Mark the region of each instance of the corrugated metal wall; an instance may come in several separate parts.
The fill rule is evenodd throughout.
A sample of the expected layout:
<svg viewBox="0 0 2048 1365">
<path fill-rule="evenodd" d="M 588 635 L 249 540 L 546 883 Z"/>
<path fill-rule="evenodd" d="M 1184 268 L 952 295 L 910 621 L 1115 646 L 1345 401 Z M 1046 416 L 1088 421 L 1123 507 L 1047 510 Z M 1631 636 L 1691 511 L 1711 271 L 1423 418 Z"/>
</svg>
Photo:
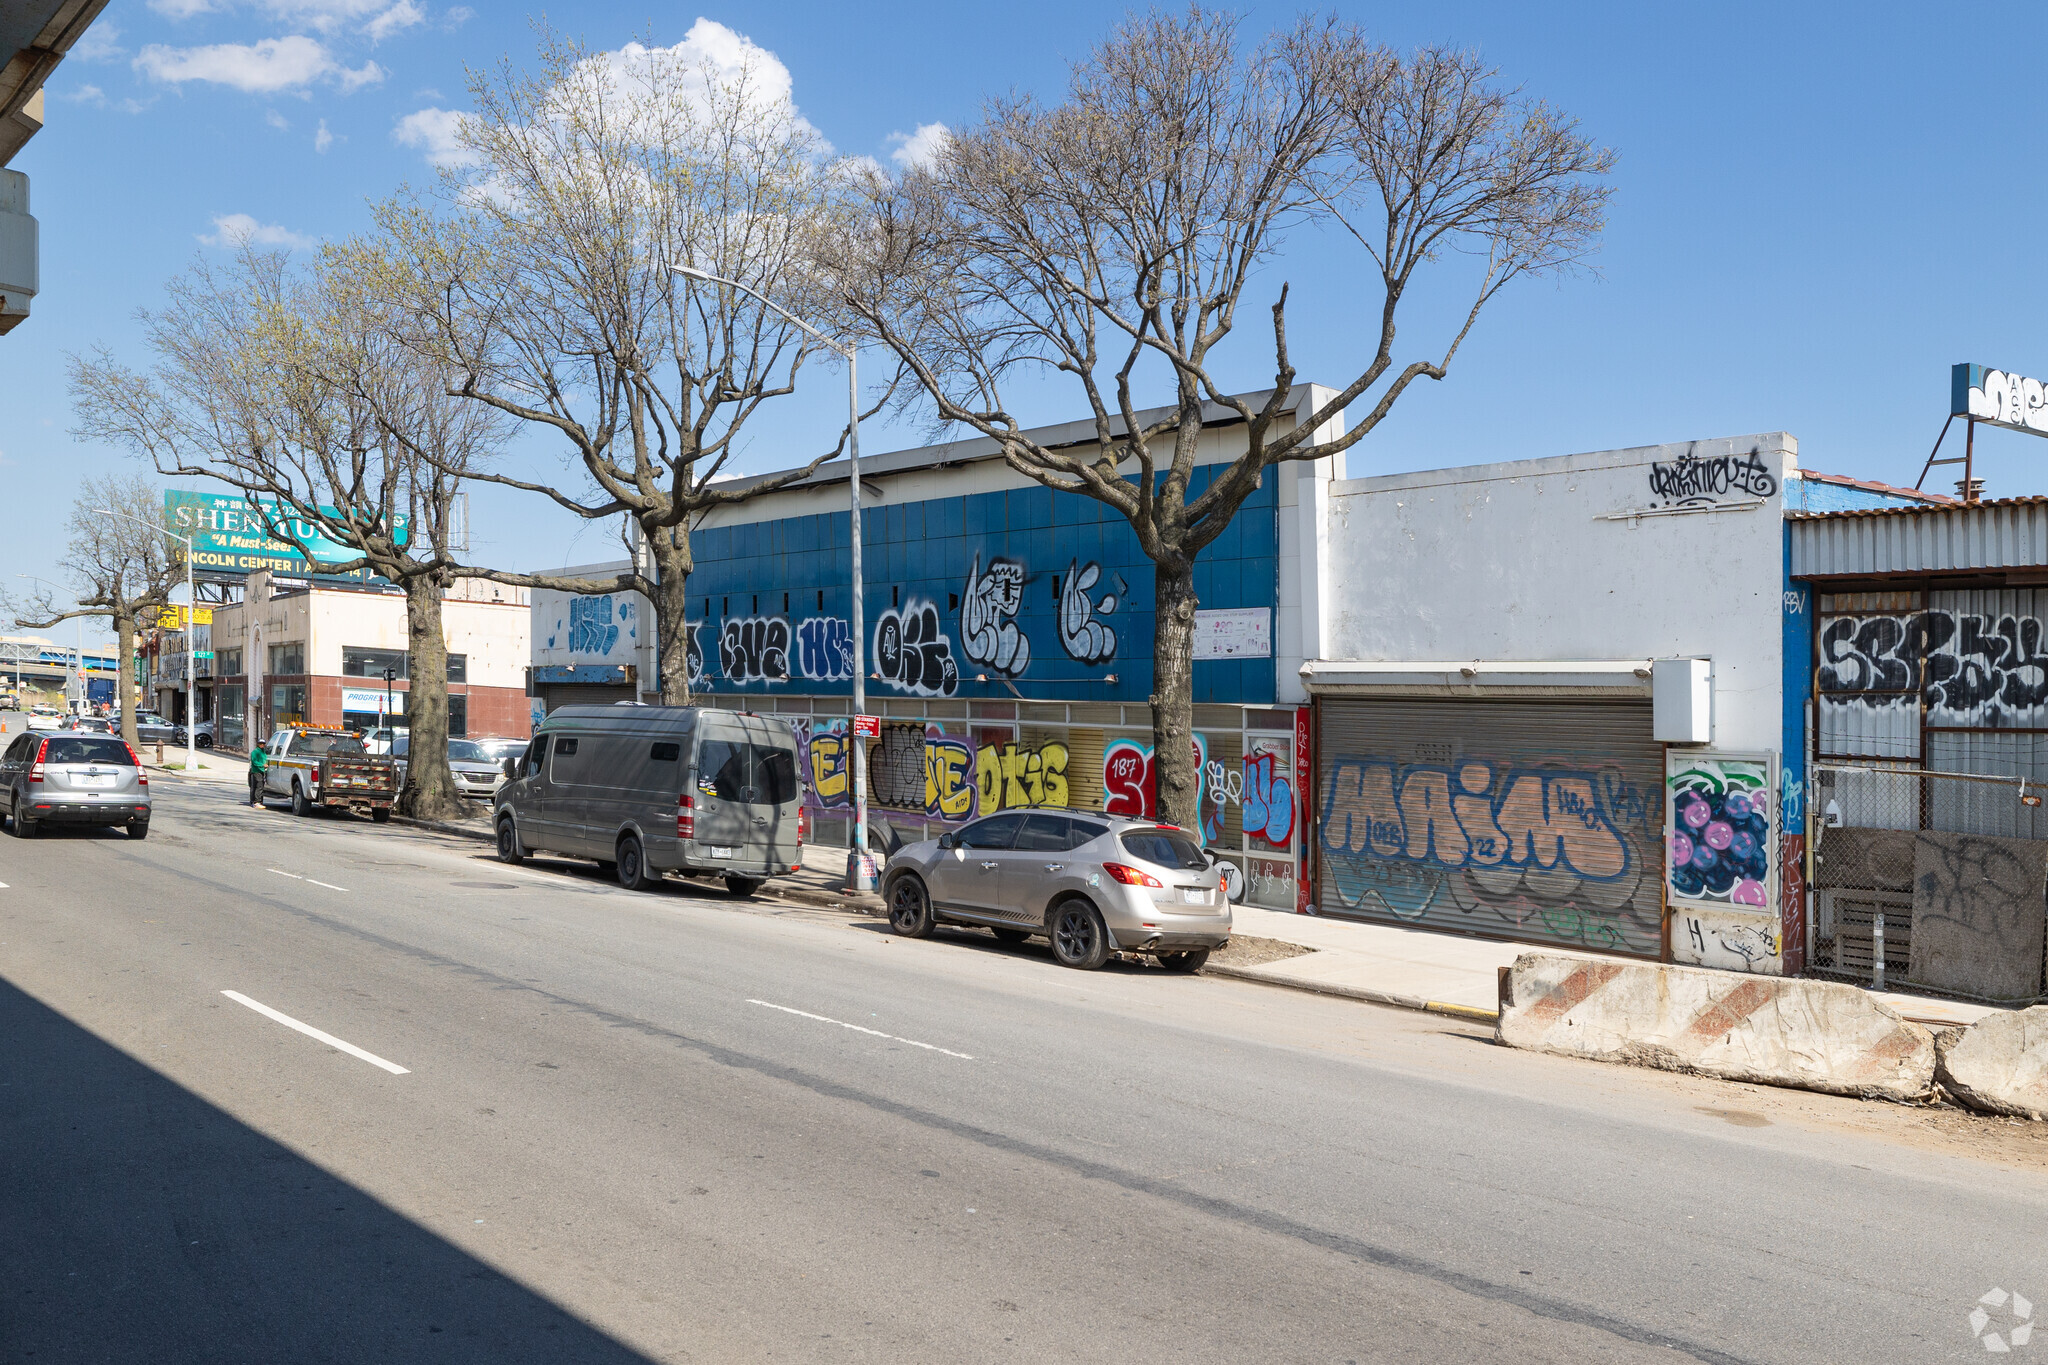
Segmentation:
<svg viewBox="0 0 2048 1365">
<path fill-rule="evenodd" d="M 1316 895 L 1321 912 L 1469 933 L 1518 937 L 1653 957 L 1662 953 L 1662 748 L 1652 738 L 1651 708 L 1647 702 L 1324 698 L 1318 740 L 1320 876 Z"/>
<path fill-rule="evenodd" d="M 2048 564 L 2048 499 L 2030 499 L 1864 515 L 1828 515 L 1790 519 L 1792 576 L 1798 578 L 1921 572 L 1951 572 L 1988 568 L 2032 567 Z"/>
</svg>

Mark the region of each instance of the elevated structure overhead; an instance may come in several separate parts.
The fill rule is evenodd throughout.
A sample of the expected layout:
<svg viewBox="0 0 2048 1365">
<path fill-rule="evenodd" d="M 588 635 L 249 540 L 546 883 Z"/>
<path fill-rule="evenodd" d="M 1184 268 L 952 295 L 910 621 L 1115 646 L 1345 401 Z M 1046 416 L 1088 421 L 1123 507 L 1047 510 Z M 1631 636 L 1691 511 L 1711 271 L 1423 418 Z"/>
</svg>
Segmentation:
<svg viewBox="0 0 2048 1365">
<path fill-rule="evenodd" d="M 0 168 L 4 168 L 43 126 L 45 113 L 44 82 L 106 6 L 107 0 L 8 0 L 0 5 Z M 10 331 L 28 316 L 30 302 L 39 289 L 39 246 L 37 221 L 30 215 L 29 178 L 19 171 L 0 169 L 0 334 Z"/>
</svg>

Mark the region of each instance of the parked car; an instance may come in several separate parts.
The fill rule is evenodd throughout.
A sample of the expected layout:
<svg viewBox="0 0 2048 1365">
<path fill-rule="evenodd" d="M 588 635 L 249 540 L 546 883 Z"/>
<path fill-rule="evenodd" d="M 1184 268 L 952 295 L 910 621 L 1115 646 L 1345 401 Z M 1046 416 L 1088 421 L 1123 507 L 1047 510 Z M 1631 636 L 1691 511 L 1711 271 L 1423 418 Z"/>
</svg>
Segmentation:
<svg viewBox="0 0 2048 1365">
<path fill-rule="evenodd" d="M 274 732 L 265 743 L 268 758 L 264 794 L 290 797 L 294 815 L 309 816 L 317 809 L 347 809 L 369 814 L 378 823 L 388 822 L 397 788 L 395 766 L 389 757 L 367 755 L 357 734 L 344 730 L 307 727 L 287 727 Z"/>
<path fill-rule="evenodd" d="M 808 825 L 799 803 L 798 752 L 793 731 L 777 719 L 709 708 L 566 706 L 549 714 L 520 757 L 506 759 L 494 811 L 499 857 L 514 864 L 539 851 L 595 860 L 631 889 L 648 889 L 667 872 L 722 877 L 730 893 L 751 897 L 769 877 L 797 870 Z"/>
<path fill-rule="evenodd" d="M 0 711 L 13 711 L 18 712 L 22 710 L 21 702 L 18 696 L 12 694 L 0 695 Z"/>
<path fill-rule="evenodd" d="M 79 731 L 23 731 L 0 754 L 0 818 L 11 821 L 16 837 L 34 838 L 45 824 L 123 826 L 131 840 L 147 838 L 152 808 L 148 781 L 134 752 L 119 738 Z"/>
<path fill-rule="evenodd" d="M 66 720 L 64 713 L 54 706 L 39 705 L 32 708 L 26 722 L 26 729 L 42 731 L 58 731 L 65 728 Z"/>
<path fill-rule="evenodd" d="M 394 727 L 386 726 L 372 729 L 363 733 L 362 737 L 366 751 L 374 755 L 385 754 L 393 754 L 409 733 L 406 727 Z"/>
<path fill-rule="evenodd" d="M 892 930 L 899 935 L 926 938 L 940 922 L 987 926 L 1008 943 L 1044 935 L 1061 964 L 1086 971 L 1100 967 L 1118 952 L 1152 955 L 1169 970 L 1199 972 L 1212 951 L 1228 944 L 1233 920 L 1223 872 L 1191 833 L 1159 822 L 1063 811 L 1024 811 L 997 814 L 931 840 L 905 845 L 887 860 L 880 883 Z"/>
<path fill-rule="evenodd" d="M 86 716 L 74 718 L 70 723 L 70 728 L 76 731 L 103 734 L 114 734 L 119 732 L 115 723 L 103 717 Z"/>
<path fill-rule="evenodd" d="M 448 742 L 449 766 L 458 790 L 465 796 L 488 800 L 504 780 L 503 765 L 505 759 L 518 756 L 527 748 L 528 740 L 515 740 L 451 738 Z M 409 768 L 409 732 L 400 731 L 392 746 L 391 754 L 396 764 L 398 785 L 403 788 Z"/>
<path fill-rule="evenodd" d="M 170 742 L 175 732 L 175 727 L 159 713 L 148 711 L 138 711 L 135 716 L 137 739 L 142 742 L 154 743 L 159 741 Z M 112 717 L 117 731 L 120 726 L 120 716 L 118 712 Z"/>
<path fill-rule="evenodd" d="M 199 724 L 190 742 L 192 746 L 202 750 L 214 748 L 214 721 L 206 721 Z M 182 724 L 174 725 L 171 742 L 176 746 L 183 747 L 188 744 L 186 727 Z"/>
</svg>

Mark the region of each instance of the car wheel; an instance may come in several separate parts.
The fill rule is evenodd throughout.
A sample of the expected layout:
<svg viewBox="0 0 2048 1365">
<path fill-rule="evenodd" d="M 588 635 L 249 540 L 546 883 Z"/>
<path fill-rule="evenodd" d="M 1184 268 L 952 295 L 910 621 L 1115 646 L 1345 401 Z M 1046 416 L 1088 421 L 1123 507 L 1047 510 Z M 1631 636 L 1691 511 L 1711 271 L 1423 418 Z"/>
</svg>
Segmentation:
<svg viewBox="0 0 2048 1365">
<path fill-rule="evenodd" d="M 38 823 L 30 818 L 17 812 L 13 818 L 14 834 L 20 838 L 27 839 L 36 838 L 40 831 Z"/>
<path fill-rule="evenodd" d="M 507 863 L 516 865 L 522 863 L 526 856 L 526 851 L 519 839 L 513 819 L 508 817 L 499 822 L 497 829 L 497 853 L 500 860 Z"/>
<path fill-rule="evenodd" d="M 381 824 L 388 823 L 392 817 L 392 811 L 388 808 L 372 808 L 371 815 L 373 822 Z"/>
<path fill-rule="evenodd" d="M 139 841 L 147 838 L 149 830 L 149 822 L 145 820 L 129 824 L 126 828 L 128 839 Z"/>
<path fill-rule="evenodd" d="M 913 938 L 928 938 L 935 928 L 935 919 L 925 886 L 916 875 L 904 874 L 891 884 L 888 898 L 890 927 L 896 935 Z"/>
<path fill-rule="evenodd" d="M 1062 965 L 1079 970 L 1099 969 L 1110 957 L 1109 935 L 1099 913 L 1092 904 L 1079 899 L 1065 901 L 1055 912 L 1051 938 L 1054 955 Z"/>
<path fill-rule="evenodd" d="M 641 842 L 636 836 L 628 835 L 619 842 L 615 866 L 617 880 L 622 887 L 635 891 L 646 891 L 652 889 L 658 877 L 650 876 L 645 864 L 644 852 Z"/>
<path fill-rule="evenodd" d="M 992 932 L 998 941 L 1010 945 L 1022 944 L 1027 941 L 1030 936 L 1028 931 L 1011 928 L 999 928 L 992 928 Z"/>
<path fill-rule="evenodd" d="M 293 815 L 301 817 L 310 817 L 313 812 L 313 807 L 304 790 L 303 786 L 295 781 L 293 784 L 291 798 Z"/>
<path fill-rule="evenodd" d="M 1160 954 L 1156 956 L 1160 965 L 1169 971 L 1186 974 L 1196 974 L 1201 972 L 1210 957 L 1210 949 L 1202 949 L 1182 952 Z"/>
<path fill-rule="evenodd" d="M 203 750 L 211 750 L 214 746 L 214 741 L 210 736 L 204 735 L 200 735 L 197 740 L 197 747 Z"/>
<path fill-rule="evenodd" d="M 728 892 L 733 898 L 746 899 L 755 896 L 767 879 L 734 875 L 728 875 L 723 879 Z"/>
</svg>

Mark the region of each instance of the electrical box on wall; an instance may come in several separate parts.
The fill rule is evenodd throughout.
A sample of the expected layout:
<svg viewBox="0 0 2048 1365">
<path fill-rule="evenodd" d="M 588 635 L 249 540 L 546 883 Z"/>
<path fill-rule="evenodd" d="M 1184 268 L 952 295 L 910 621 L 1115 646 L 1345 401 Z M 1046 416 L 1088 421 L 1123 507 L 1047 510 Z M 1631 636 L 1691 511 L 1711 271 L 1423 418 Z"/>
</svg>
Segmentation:
<svg viewBox="0 0 2048 1365">
<path fill-rule="evenodd" d="M 1652 665 L 1653 720 L 1654 739 L 1659 742 L 1677 744 L 1706 744 L 1711 742 L 1712 698 L 1712 667 L 1709 659 L 1673 658 L 1653 660 Z"/>
</svg>

